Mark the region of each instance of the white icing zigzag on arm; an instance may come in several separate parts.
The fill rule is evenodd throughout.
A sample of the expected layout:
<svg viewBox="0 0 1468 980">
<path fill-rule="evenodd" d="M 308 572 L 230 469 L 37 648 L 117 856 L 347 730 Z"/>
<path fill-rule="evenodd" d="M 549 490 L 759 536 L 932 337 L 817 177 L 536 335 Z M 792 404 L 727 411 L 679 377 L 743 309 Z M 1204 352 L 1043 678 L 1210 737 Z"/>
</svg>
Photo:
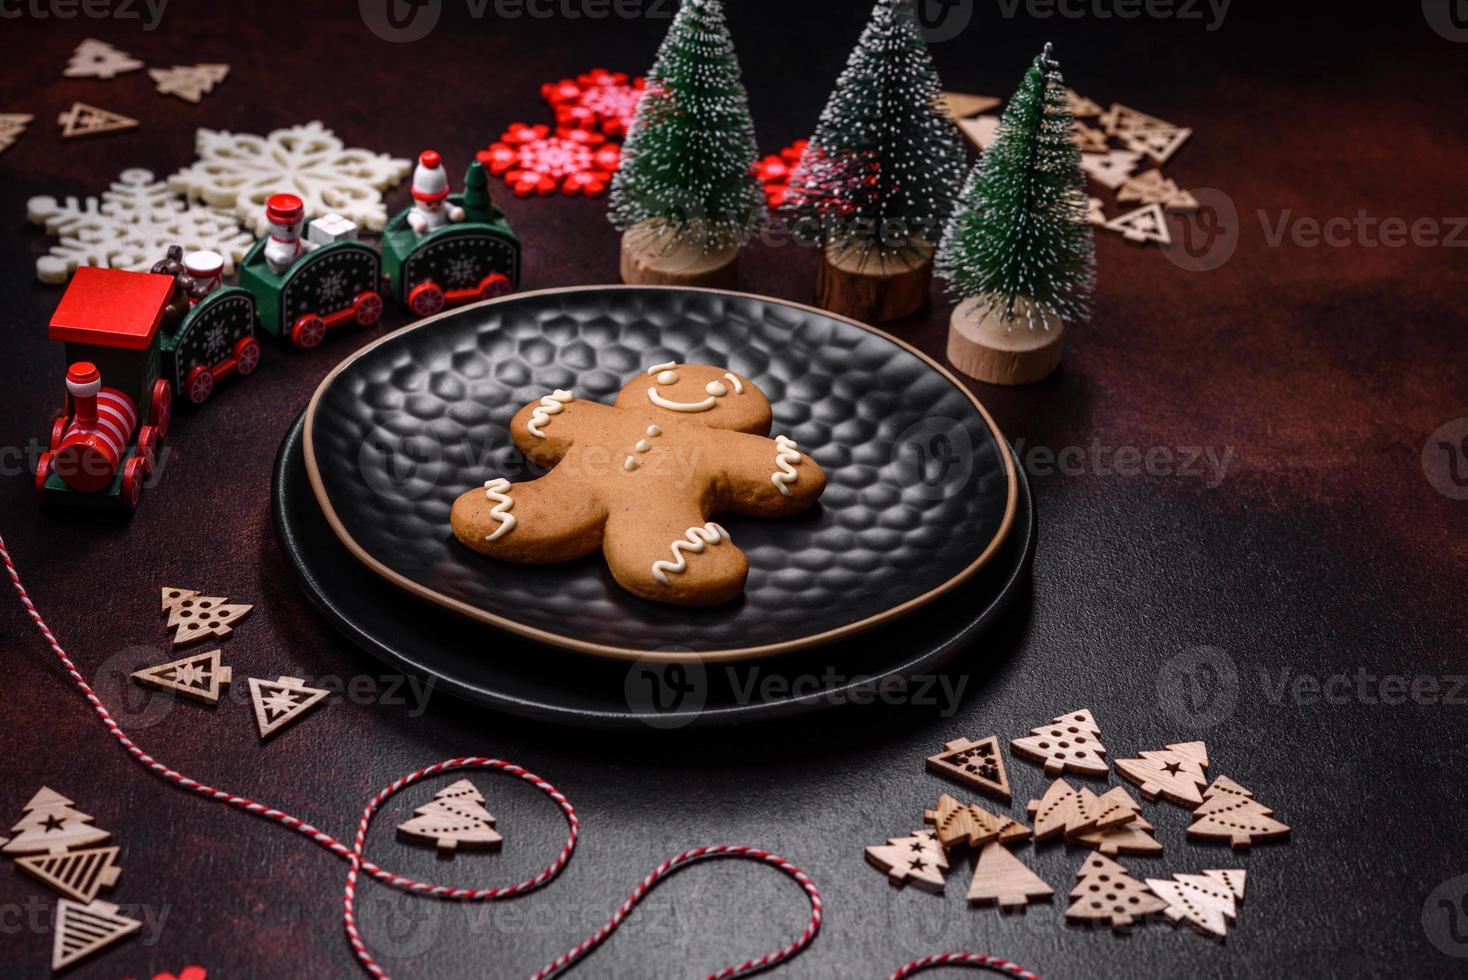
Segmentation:
<svg viewBox="0 0 1468 980">
<path fill-rule="evenodd" d="M 781 494 L 788 497 L 790 493 L 788 485 L 797 480 L 798 476 L 794 468 L 795 465 L 799 465 L 803 458 L 801 453 L 796 448 L 797 444 L 782 434 L 775 439 L 777 450 L 776 466 L 778 471 L 772 475 L 771 480 Z"/>
<path fill-rule="evenodd" d="M 513 506 L 513 501 L 507 492 L 512 484 L 502 477 L 485 482 L 486 497 L 496 503 L 489 513 L 501 523 L 494 532 L 486 536 L 485 540 L 492 541 L 509 532 L 517 525 L 517 519 L 509 512 Z"/>
<path fill-rule="evenodd" d="M 558 414 L 563 410 L 565 403 L 575 400 L 573 392 L 567 390 L 557 389 L 553 393 L 542 397 L 538 406 L 534 409 L 531 418 L 526 427 L 529 432 L 538 438 L 544 438 L 544 433 L 541 427 L 549 422 L 551 416 Z"/>
<path fill-rule="evenodd" d="M 669 585 L 667 573 L 683 573 L 687 567 L 687 561 L 683 554 L 685 551 L 697 554 L 704 552 L 706 544 L 712 545 L 731 540 L 727 532 L 721 525 L 711 521 L 702 526 L 690 528 L 686 531 L 684 539 L 675 540 L 671 546 L 673 561 L 661 560 L 652 564 L 652 575 L 663 585 Z"/>
</svg>

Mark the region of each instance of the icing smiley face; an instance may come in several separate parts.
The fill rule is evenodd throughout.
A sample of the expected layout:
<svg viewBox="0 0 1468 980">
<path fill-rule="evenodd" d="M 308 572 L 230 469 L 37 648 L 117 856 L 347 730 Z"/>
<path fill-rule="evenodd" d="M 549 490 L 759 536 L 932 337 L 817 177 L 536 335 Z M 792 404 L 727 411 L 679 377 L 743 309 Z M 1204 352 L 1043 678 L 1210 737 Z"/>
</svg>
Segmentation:
<svg viewBox="0 0 1468 980">
<path fill-rule="evenodd" d="M 771 411 L 768 399 L 748 380 L 721 366 L 667 362 L 654 365 L 623 387 L 616 401 L 616 407 L 627 409 L 655 409 L 687 421 L 695 421 L 716 428 L 767 435 L 770 429 Z"/>
</svg>

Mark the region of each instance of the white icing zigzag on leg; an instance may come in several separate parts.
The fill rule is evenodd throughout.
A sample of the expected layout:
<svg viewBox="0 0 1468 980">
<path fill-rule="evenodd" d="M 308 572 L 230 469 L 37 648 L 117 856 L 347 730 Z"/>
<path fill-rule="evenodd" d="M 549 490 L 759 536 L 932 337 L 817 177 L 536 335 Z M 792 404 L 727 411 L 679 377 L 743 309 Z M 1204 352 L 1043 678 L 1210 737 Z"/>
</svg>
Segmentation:
<svg viewBox="0 0 1468 980">
<path fill-rule="evenodd" d="M 509 532 L 517 525 L 517 519 L 509 512 L 513 506 L 513 501 L 507 492 L 512 484 L 502 477 L 485 482 L 486 497 L 496 503 L 489 513 L 501 523 L 492 534 L 486 535 L 485 540 L 492 541 Z"/>
<path fill-rule="evenodd" d="M 771 480 L 781 494 L 788 497 L 790 493 L 788 486 L 799 478 L 794 468 L 803 460 L 802 454 L 795 449 L 797 444 L 785 436 L 776 436 L 777 455 L 776 464 L 778 472 L 772 475 Z"/>
<path fill-rule="evenodd" d="M 666 573 L 683 573 L 687 567 L 687 561 L 683 554 L 684 551 L 698 554 L 704 552 L 706 544 L 712 545 L 731 540 L 727 532 L 721 525 L 711 521 L 702 526 L 690 528 L 685 532 L 685 538 L 676 540 L 671 545 L 673 561 L 660 560 L 652 564 L 652 575 L 663 585 L 670 584 Z"/>
<path fill-rule="evenodd" d="M 543 396 L 540 400 L 540 404 L 533 410 L 531 418 L 526 427 L 529 432 L 538 438 L 545 438 L 541 427 L 550 421 L 550 417 L 563 411 L 565 404 L 574 400 L 574 393 L 568 390 L 556 389 L 549 395 Z"/>
</svg>

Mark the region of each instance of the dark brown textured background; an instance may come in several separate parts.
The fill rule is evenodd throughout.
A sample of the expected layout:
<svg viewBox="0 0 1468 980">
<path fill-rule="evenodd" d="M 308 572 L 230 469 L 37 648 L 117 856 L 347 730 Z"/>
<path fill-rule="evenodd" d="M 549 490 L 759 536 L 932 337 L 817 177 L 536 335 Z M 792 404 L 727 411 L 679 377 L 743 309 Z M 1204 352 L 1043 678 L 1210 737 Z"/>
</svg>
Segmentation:
<svg viewBox="0 0 1468 980">
<path fill-rule="evenodd" d="M 215 711 L 139 698 L 118 671 L 167 654 L 156 604 L 161 583 L 205 588 L 257 606 L 225 648 L 237 675 L 383 678 L 388 671 L 338 640 L 299 595 L 270 531 L 268 476 L 279 438 L 327 369 L 367 337 L 342 334 L 308 355 L 271 347 L 258 374 L 176 421 L 165 476 L 128 525 L 39 513 L 8 448 L 1 530 L 49 622 L 143 746 L 193 776 L 276 805 L 343 836 L 373 790 L 404 772 L 451 754 L 502 755 L 549 777 L 579 806 L 586 834 L 570 869 L 541 894 L 498 906 L 452 906 L 365 888 L 364 932 L 396 976 L 523 976 L 585 936 L 654 863 L 690 845 L 722 841 L 766 846 L 801 864 L 824 891 L 829 919 L 815 946 L 782 973 L 798 977 L 879 976 L 923 951 L 966 948 L 1012 957 L 1047 977 L 1461 976 L 1468 938 L 1465 882 L 1438 887 L 1468 870 L 1462 832 L 1467 704 L 1314 703 L 1276 693 L 1281 677 L 1367 673 L 1441 679 L 1463 672 L 1464 505 L 1433 490 L 1420 461 L 1431 432 L 1468 413 L 1464 391 L 1465 253 L 1454 248 L 1268 246 L 1259 216 L 1447 218 L 1464 214 L 1466 46 L 1439 37 L 1414 3 L 1392 13 L 1305 15 L 1238 3 L 1214 32 L 1198 21 L 1006 17 L 984 2 L 959 38 L 933 46 L 949 88 L 1007 96 L 1044 38 L 1054 40 L 1068 80 L 1083 93 L 1194 126 L 1197 136 L 1165 170 L 1185 186 L 1223 191 L 1239 212 L 1237 253 L 1217 271 L 1196 273 L 1102 235 L 1096 318 L 1070 335 L 1062 374 L 1030 389 L 978 391 L 1021 450 L 1078 448 L 1109 463 L 1114 447 L 1204 447 L 1234 456 L 1225 478 L 1034 474 L 1042 533 L 1031 597 L 948 675 L 968 682 L 953 718 L 930 708 L 849 708 L 778 728 L 611 737 L 505 719 L 439 696 L 417 708 L 339 699 L 265 749 L 258 746 L 242 695 Z M 4 447 L 45 438 L 65 367 L 44 326 L 60 293 L 31 276 L 43 236 L 23 220 L 29 195 L 97 192 L 129 165 L 166 174 L 190 161 L 196 125 L 255 132 L 319 118 L 349 143 L 408 156 L 431 144 L 458 170 L 510 121 L 546 119 L 539 83 L 599 65 L 636 71 L 647 67 L 667 21 L 472 18 L 455 2 L 426 41 L 391 46 L 366 31 L 355 3 L 174 3 L 154 33 L 128 21 L 22 17 L 0 21 L 0 112 L 32 112 L 38 121 L 0 160 Z M 1208 740 L 1215 770 L 1244 782 L 1294 827 L 1293 841 L 1242 857 L 1184 842 L 1182 809 L 1148 804 L 1166 854 L 1125 862 L 1141 876 L 1241 864 L 1250 870 L 1248 899 L 1225 947 L 1158 925 L 1125 939 L 1064 926 L 1061 900 L 1015 917 L 963 906 L 968 871 L 956 869 L 945 898 L 892 890 L 861 861 L 860 846 L 911 830 L 945 783 L 922 772 L 921 758 L 957 735 L 1014 734 L 1082 704 L 1093 708 L 1114 756 L 1196 736 Z M 0 817 L 8 824 L 42 782 L 70 796 L 124 845 L 124 875 L 111 900 L 168 911 L 162 935 L 124 943 L 74 972 L 77 977 L 144 976 L 198 962 L 220 977 L 349 976 L 356 971 L 337 918 L 344 863 L 287 832 L 164 785 L 123 756 L 52 661 L 15 602 L 0 601 L 4 664 Z M 588 976 L 671 977 L 707 972 L 783 943 L 805 917 L 796 888 L 766 870 L 734 864 L 695 868 L 664 887 L 582 971 Z M 865 17 L 865 5 L 734 0 L 730 14 L 764 150 L 807 134 Z M 368 843 L 374 859 L 409 874 L 480 886 L 525 876 L 548 860 L 563 832 L 559 816 L 527 786 L 481 777 L 508 840 L 503 854 L 444 861 L 392 842 L 391 827 L 410 802 L 391 803 Z M 617 243 L 600 201 L 501 198 L 526 247 L 525 288 L 614 281 Z M 102 37 L 154 65 L 229 62 L 231 76 L 198 107 L 156 95 L 141 71 L 106 81 L 61 79 L 66 56 L 86 36 Z M 28 927 L 26 909 L 55 896 L 11 872 L 0 874 L 4 974 L 44 976 L 51 937 Z M 793 248 L 752 247 L 742 260 L 742 288 L 804 302 L 813 298 L 813 256 Z M 142 119 L 134 133 L 63 144 L 50 121 L 77 98 Z M 1082 853 L 1049 845 L 1022 854 L 1064 896 Z M 946 303 L 892 330 L 941 353 Z M 1186 670 L 1197 647 L 1224 649 L 1234 677 Z M 1044 790 L 1038 767 L 1011 761 L 1019 804 Z"/>
</svg>

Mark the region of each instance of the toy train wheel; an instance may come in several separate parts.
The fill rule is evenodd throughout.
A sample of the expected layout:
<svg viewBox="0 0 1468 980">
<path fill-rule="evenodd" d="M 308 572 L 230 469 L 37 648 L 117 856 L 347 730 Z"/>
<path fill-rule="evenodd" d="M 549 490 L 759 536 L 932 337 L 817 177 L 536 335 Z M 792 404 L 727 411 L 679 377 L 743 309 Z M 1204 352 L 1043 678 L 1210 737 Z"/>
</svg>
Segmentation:
<svg viewBox="0 0 1468 980">
<path fill-rule="evenodd" d="M 234 346 L 233 355 L 236 361 L 236 369 L 240 375 L 250 375 L 258 366 L 261 355 L 261 345 L 252 337 L 246 337 L 239 340 Z"/>
<path fill-rule="evenodd" d="M 156 428 L 150 425 L 143 425 L 139 430 L 136 443 L 138 455 L 144 462 L 144 475 L 150 475 L 155 470 L 159 440 Z"/>
<path fill-rule="evenodd" d="M 42 453 L 38 461 L 35 482 L 35 489 L 38 499 L 43 499 L 45 485 L 50 474 L 53 460 L 53 453 L 49 451 Z"/>
<path fill-rule="evenodd" d="M 305 314 L 295 322 L 291 332 L 291 341 L 298 347 L 305 350 L 313 349 L 321 343 L 325 336 L 327 329 L 325 322 L 321 317 L 315 314 Z"/>
<path fill-rule="evenodd" d="M 171 408 L 174 395 L 172 385 L 166 380 L 160 379 L 155 382 L 151 396 L 149 422 L 156 428 L 160 441 L 166 438 L 171 420 Z"/>
<path fill-rule="evenodd" d="M 376 323 L 382 315 L 383 309 L 383 302 L 379 294 L 374 291 L 368 290 L 358 295 L 353 304 L 353 313 L 357 324 L 364 327 L 370 326 Z"/>
<path fill-rule="evenodd" d="M 146 475 L 144 459 L 136 456 L 127 461 L 124 467 L 120 488 L 122 505 L 128 511 L 135 510 L 140 500 Z"/>
<path fill-rule="evenodd" d="M 479 285 L 480 296 L 487 299 L 504 295 L 512 291 L 513 285 L 509 277 L 501 273 L 493 273 L 483 279 Z"/>
<path fill-rule="evenodd" d="M 68 417 L 64 414 L 59 414 L 53 422 L 48 448 L 53 451 L 58 449 L 64 436 L 69 423 Z"/>
<path fill-rule="evenodd" d="M 408 305 L 414 314 L 421 317 L 434 314 L 442 310 L 445 304 L 445 297 L 442 289 L 433 282 L 429 281 L 418 284 L 410 291 L 407 298 Z"/>
<path fill-rule="evenodd" d="M 185 382 L 185 386 L 188 398 L 193 404 L 197 405 L 206 401 L 212 392 L 214 381 L 213 376 L 209 368 L 197 364 L 189 373 Z"/>
</svg>

